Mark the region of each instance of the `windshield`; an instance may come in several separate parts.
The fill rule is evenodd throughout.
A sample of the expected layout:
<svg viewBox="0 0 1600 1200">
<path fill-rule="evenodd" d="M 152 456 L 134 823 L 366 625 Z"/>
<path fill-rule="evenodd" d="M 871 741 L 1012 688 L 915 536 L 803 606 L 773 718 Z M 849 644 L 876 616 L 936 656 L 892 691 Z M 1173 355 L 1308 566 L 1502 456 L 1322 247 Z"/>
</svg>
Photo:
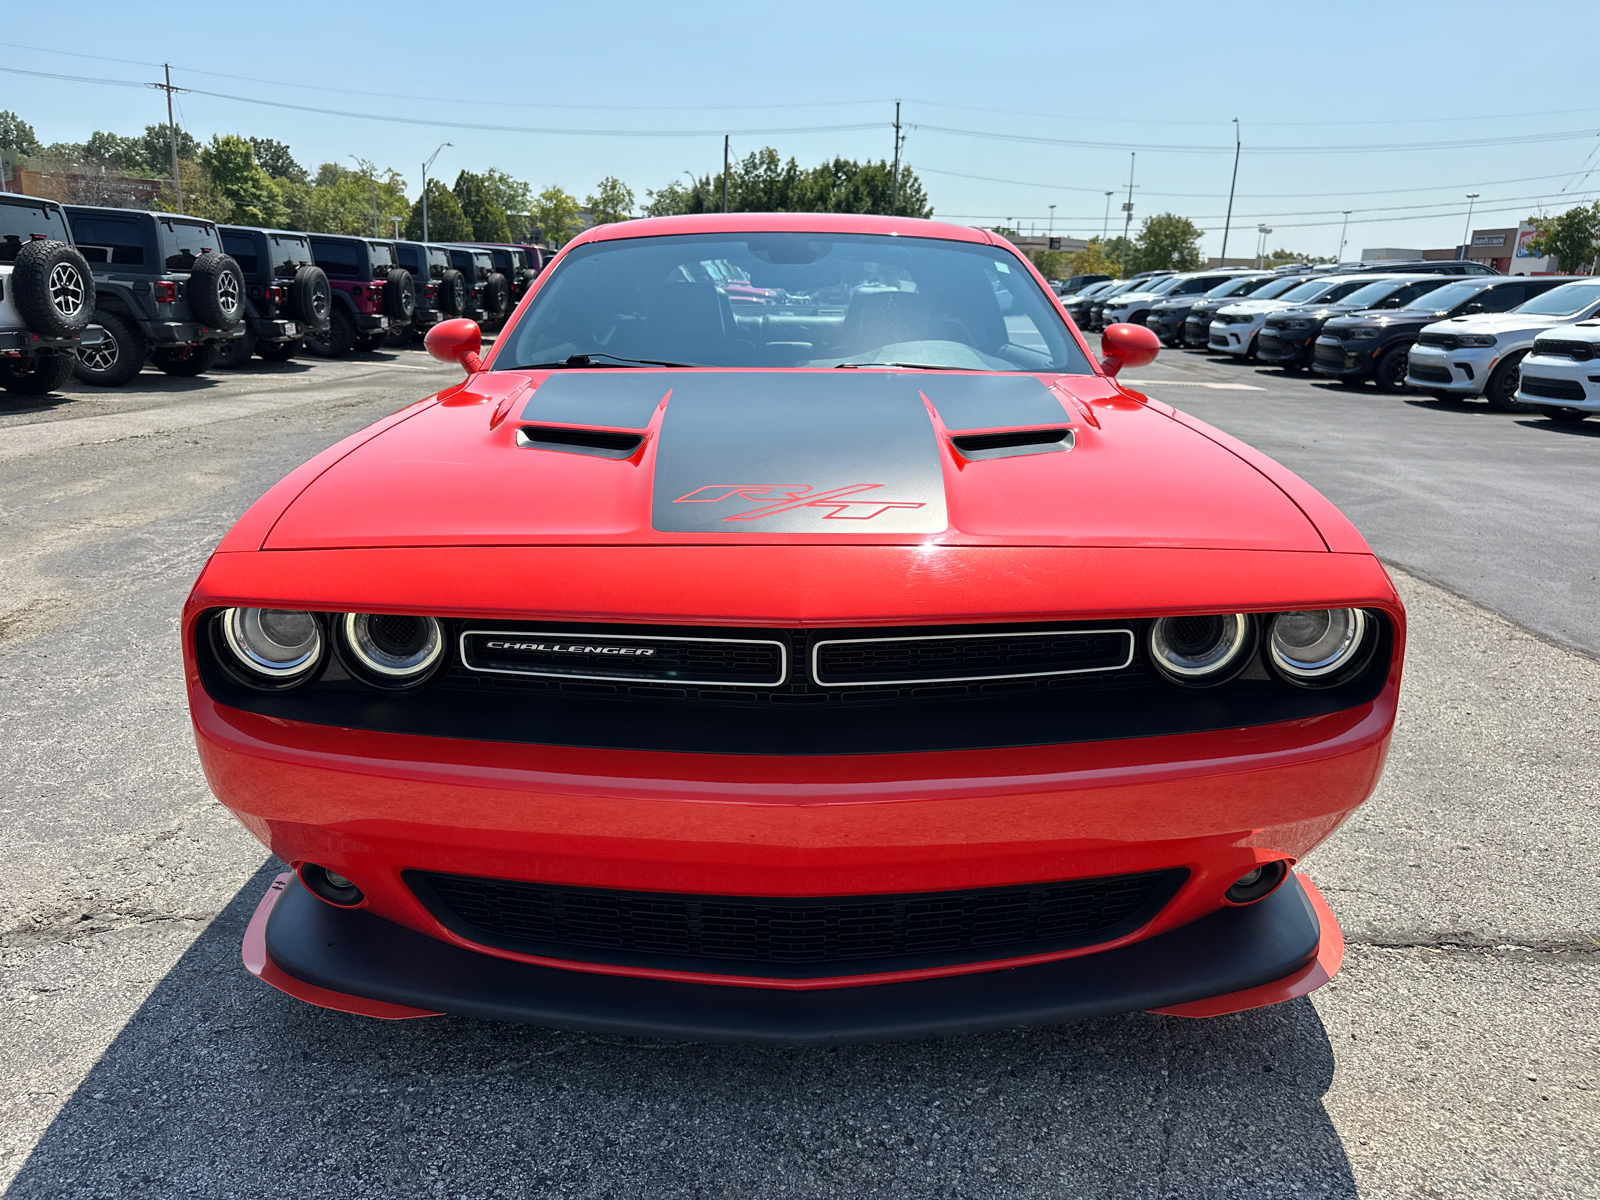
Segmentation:
<svg viewBox="0 0 1600 1200">
<path fill-rule="evenodd" d="M 1174 285 L 1166 294 L 1173 297 L 1206 294 L 1217 284 L 1216 276 L 1199 276 L 1187 279 L 1174 278 Z"/>
<path fill-rule="evenodd" d="M 1519 313 L 1554 316 L 1571 316 L 1600 300 L 1600 282 L 1579 282 L 1559 286 L 1525 303 L 1512 311 Z"/>
<path fill-rule="evenodd" d="M 39 234 L 49 240 L 71 243 L 72 239 L 60 209 L 52 203 L 39 202 L 32 204 L 0 203 L 0 262 L 13 262 L 22 244 Z"/>
<path fill-rule="evenodd" d="M 1308 301 L 1320 298 L 1328 291 L 1333 290 L 1326 279 L 1315 279 L 1304 281 L 1286 291 L 1269 295 L 1264 289 L 1259 298 L 1280 298 L 1290 301 Z"/>
<path fill-rule="evenodd" d="M 1251 299 L 1272 299 L 1281 297 L 1292 289 L 1297 290 L 1307 282 L 1301 276 L 1290 276 L 1282 278 L 1272 279 L 1258 289 L 1250 293 Z"/>
<path fill-rule="evenodd" d="M 1093 369 L 1052 303 L 1013 253 L 990 245 L 913 237 L 775 232 L 627 238 L 586 244 L 569 253 L 504 340 L 509 350 L 496 367 L 528 367 L 588 355 L 706 366 L 809 367 L 886 363 L 980 370 L 1091 374 Z"/>
<path fill-rule="evenodd" d="M 1486 287 L 1485 281 L 1456 281 L 1436 288 L 1414 299 L 1405 306 L 1407 310 L 1436 312 L 1449 310 L 1483 292 Z"/>
<path fill-rule="evenodd" d="M 1208 298 L 1248 295 L 1258 290 L 1272 279 L 1268 277 L 1245 277 L 1230 279 L 1214 287 L 1204 295 Z"/>
</svg>

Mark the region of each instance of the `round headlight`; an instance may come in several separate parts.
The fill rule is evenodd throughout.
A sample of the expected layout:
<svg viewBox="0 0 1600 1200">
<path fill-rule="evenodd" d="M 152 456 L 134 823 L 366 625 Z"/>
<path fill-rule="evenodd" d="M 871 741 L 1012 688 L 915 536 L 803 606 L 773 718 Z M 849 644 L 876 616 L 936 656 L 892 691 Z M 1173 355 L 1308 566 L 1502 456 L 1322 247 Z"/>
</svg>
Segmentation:
<svg viewBox="0 0 1600 1200">
<path fill-rule="evenodd" d="M 221 613 L 218 619 L 223 639 L 234 660 L 249 681 L 259 686 L 291 686 L 310 676 L 322 660 L 324 643 L 320 620 L 311 612 L 254 608 L 230 608 Z"/>
<path fill-rule="evenodd" d="M 439 621 L 433 617 L 399 615 L 346 614 L 340 620 L 341 642 L 352 666 L 369 682 L 378 686 L 394 688 L 413 686 L 429 676 L 443 658 L 444 640 Z"/>
<path fill-rule="evenodd" d="M 1326 687 L 1342 682 L 1361 668 L 1371 648 L 1366 614 L 1361 609 L 1331 609 L 1281 613 L 1273 617 L 1268 638 L 1268 656 L 1274 668 L 1290 682 L 1309 687 Z"/>
<path fill-rule="evenodd" d="M 1150 656 L 1156 668 L 1172 682 L 1191 687 L 1210 687 L 1229 681 L 1248 664 L 1256 643 L 1256 622 L 1247 614 L 1223 614 L 1219 615 L 1164 617 L 1152 622 L 1149 635 Z"/>
</svg>

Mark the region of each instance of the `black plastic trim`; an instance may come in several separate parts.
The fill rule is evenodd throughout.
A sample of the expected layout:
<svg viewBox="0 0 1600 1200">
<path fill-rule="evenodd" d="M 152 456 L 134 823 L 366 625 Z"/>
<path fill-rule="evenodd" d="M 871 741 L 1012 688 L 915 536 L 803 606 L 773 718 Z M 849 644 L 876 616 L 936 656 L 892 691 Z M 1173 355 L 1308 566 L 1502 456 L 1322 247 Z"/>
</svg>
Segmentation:
<svg viewBox="0 0 1600 1200">
<path fill-rule="evenodd" d="M 623 460 L 632 456 L 643 443 L 643 434 L 553 426 L 523 425 L 518 430 L 517 443 L 520 447 Z"/>
<path fill-rule="evenodd" d="M 295 879 L 284 889 L 266 926 L 267 951 L 275 965 L 294 978 L 335 992 L 466 1017 L 677 1040 L 821 1044 L 912 1039 L 1071 1021 L 1170 1006 L 1241 991 L 1284 979 L 1314 960 L 1321 936 L 1319 920 L 1296 877 L 1257 905 L 1221 909 L 1182 927 L 1119 948 L 1032 966 L 900 983 L 798 990 L 676 982 L 531 965 L 463 948 L 396 925 L 367 911 L 336 909 L 316 899 Z"/>
</svg>

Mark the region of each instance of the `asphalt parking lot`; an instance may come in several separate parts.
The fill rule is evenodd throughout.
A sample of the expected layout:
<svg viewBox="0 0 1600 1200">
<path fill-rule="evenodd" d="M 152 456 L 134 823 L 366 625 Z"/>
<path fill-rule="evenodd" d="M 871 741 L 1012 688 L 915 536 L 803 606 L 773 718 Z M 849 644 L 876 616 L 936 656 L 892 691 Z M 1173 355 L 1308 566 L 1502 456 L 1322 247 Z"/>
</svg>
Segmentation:
<svg viewBox="0 0 1600 1200">
<path fill-rule="evenodd" d="M 1261 369 L 1170 352 L 1136 374 L 1144 391 L 1243 437 L 1303 474 L 1344 508 L 1392 567 L 1412 615 L 1407 681 L 1390 767 L 1376 797 L 1305 864 L 1342 920 L 1350 948 L 1340 977 L 1308 999 L 1206 1022 L 1137 1014 L 1070 1026 L 896 1045 L 802 1050 L 655 1043 L 455 1020 L 380 1023 L 304 1006 L 254 981 L 239 964 L 239 937 L 276 865 L 209 796 L 188 733 L 176 635 L 180 604 L 208 551 L 244 507 L 287 470 L 342 435 L 458 377 L 408 350 L 179 381 L 148 371 L 129 389 L 0 402 L 0 721 L 0 1185 L 10 1197 L 937 1197 L 1594 1197 L 1600 1189 L 1600 662 L 1600 421 L 1564 428 L 1534 418 L 1326 387 Z"/>
</svg>

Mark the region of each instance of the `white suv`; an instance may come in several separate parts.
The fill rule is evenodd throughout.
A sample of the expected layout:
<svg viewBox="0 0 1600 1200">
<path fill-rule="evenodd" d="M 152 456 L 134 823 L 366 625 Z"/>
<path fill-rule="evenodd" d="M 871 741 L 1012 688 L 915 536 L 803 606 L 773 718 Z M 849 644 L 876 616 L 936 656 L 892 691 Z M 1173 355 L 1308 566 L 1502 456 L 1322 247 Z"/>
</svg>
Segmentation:
<svg viewBox="0 0 1600 1200">
<path fill-rule="evenodd" d="M 1600 316 L 1600 279 L 1583 278 L 1559 285 L 1529 300 L 1510 312 L 1450 318 L 1424 327 L 1409 352 L 1406 384 L 1439 398 L 1484 396 L 1491 406 L 1502 411 L 1529 411 L 1531 407 L 1517 396 L 1519 367 L 1538 334 L 1554 326 L 1571 324 Z"/>
<path fill-rule="evenodd" d="M 1522 361 L 1516 400 L 1521 403 L 1542 408 L 1549 418 L 1566 421 L 1581 421 L 1600 410 L 1600 321 L 1583 321 L 1549 330 L 1537 336 L 1529 353 Z"/>
<path fill-rule="evenodd" d="M 1178 274 L 1154 281 L 1151 287 L 1122 294 L 1107 302 L 1102 312 L 1102 326 L 1108 326 L 1114 323 L 1128 323 L 1144 325 L 1154 304 L 1163 299 L 1169 299 L 1187 295 L 1198 296 L 1230 280 L 1240 272 L 1233 270 L 1223 270 Z"/>
<path fill-rule="evenodd" d="M 86 343 L 83 334 L 95 309 L 96 293 L 90 267 L 76 248 L 61 205 L 52 200 L 8 193 L 0 195 L 0 388 L 22 395 L 39 395 L 58 389 L 70 377 L 78 348 Z"/>
<path fill-rule="evenodd" d="M 1257 338 L 1269 314 L 1305 305 L 1330 304 L 1350 293 L 1381 278 L 1370 273 L 1356 276 L 1319 276 L 1310 278 L 1273 298 L 1251 298 L 1219 308 L 1211 320 L 1208 348 L 1244 358 L 1254 357 L 1257 346 Z"/>
</svg>

